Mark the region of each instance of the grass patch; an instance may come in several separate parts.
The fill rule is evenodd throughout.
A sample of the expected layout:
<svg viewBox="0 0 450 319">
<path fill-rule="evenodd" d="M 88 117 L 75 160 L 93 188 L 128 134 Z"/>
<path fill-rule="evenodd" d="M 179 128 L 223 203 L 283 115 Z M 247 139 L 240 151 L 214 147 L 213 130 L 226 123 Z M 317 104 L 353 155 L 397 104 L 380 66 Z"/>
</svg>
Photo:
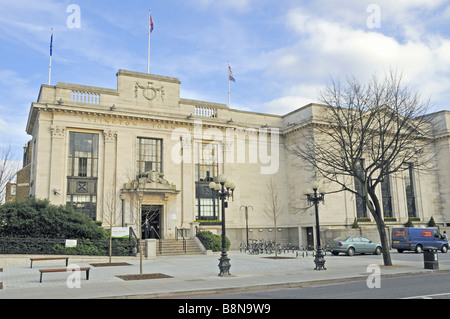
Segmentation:
<svg viewBox="0 0 450 319">
<path fill-rule="evenodd" d="M 115 262 L 111 263 L 96 263 L 90 264 L 91 266 L 96 267 L 101 267 L 118 266 L 130 266 L 131 264 L 124 262 Z"/>
<path fill-rule="evenodd" d="M 115 276 L 121 279 L 127 281 L 132 280 L 144 280 L 153 279 L 170 278 L 174 278 L 171 276 L 159 273 L 152 273 L 148 274 L 142 274 L 120 275 Z"/>
</svg>

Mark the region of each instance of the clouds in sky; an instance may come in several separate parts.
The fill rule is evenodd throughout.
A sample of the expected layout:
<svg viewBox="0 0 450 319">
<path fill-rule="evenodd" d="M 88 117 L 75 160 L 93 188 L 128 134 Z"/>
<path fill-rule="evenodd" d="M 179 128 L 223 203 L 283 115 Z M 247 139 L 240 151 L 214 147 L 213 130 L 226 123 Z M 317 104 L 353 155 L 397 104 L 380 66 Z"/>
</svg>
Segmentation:
<svg viewBox="0 0 450 319">
<path fill-rule="evenodd" d="M 231 99 L 233 108 L 278 114 L 285 114 L 308 103 L 317 102 L 317 91 L 329 82 L 330 78 L 342 78 L 350 73 L 364 80 L 375 72 L 381 75 L 391 67 L 403 72 L 405 81 L 426 96 L 431 96 L 437 109 L 449 109 L 450 90 L 450 5 L 444 0 L 361 0 L 323 0 L 309 1 L 287 0 L 170 0 L 157 2 L 139 1 L 126 2 L 114 1 L 0 0 L 0 39 L 2 43 L 0 71 L 1 80 L 0 121 L 1 143 L 8 141 L 22 146 L 27 140 L 24 130 L 30 104 L 36 100 L 40 85 L 47 81 L 50 28 L 54 27 L 54 40 L 52 85 L 59 81 L 114 88 L 116 84 L 115 74 L 119 68 L 146 72 L 148 12 L 151 8 L 155 27 L 151 42 L 151 73 L 181 78 L 181 97 L 221 103 L 227 103 L 227 66 L 229 60 L 237 81 L 231 85 Z M 81 16 L 81 28 L 68 28 L 66 20 L 70 14 L 66 8 L 73 3 L 79 5 Z M 370 27 L 374 17 L 379 19 L 379 27 Z"/>
<path fill-rule="evenodd" d="M 441 11 L 442 1 L 381 1 L 378 6 L 380 15 L 380 28 L 369 28 L 367 24 L 373 11 L 367 11 L 368 4 L 361 0 L 360 5 L 349 10 L 345 5 L 348 1 L 339 2 L 319 1 L 330 10 L 323 13 L 312 12 L 313 8 L 297 7 L 290 9 L 286 15 L 286 24 L 298 38 L 292 44 L 275 50 L 271 53 L 271 60 L 275 62 L 268 70 L 271 77 L 278 76 L 280 82 L 285 83 L 284 96 L 265 104 L 272 109 L 279 103 L 289 110 L 291 101 L 314 100 L 314 86 L 322 87 L 330 77 L 338 78 L 350 73 L 363 80 L 374 73 L 381 74 L 390 68 L 395 68 L 403 72 L 405 81 L 426 95 L 432 95 L 440 108 L 450 108 L 443 104 L 449 97 L 450 38 L 447 30 L 443 26 L 446 22 Z M 307 91 L 302 87 L 305 82 L 309 83 Z M 442 24 L 436 24 L 440 20 Z"/>
</svg>

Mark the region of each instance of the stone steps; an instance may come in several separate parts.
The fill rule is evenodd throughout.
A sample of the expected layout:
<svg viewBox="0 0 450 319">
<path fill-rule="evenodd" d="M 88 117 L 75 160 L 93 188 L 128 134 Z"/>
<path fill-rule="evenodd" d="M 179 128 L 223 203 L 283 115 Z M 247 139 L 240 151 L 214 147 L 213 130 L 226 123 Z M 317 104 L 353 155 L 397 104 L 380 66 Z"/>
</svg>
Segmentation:
<svg viewBox="0 0 450 319">
<path fill-rule="evenodd" d="M 185 240 L 186 249 L 184 251 L 183 244 L 183 239 L 179 238 L 178 240 L 172 239 L 167 239 L 157 240 L 156 245 L 156 256 L 179 255 L 192 255 L 203 254 L 200 248 L 195 241 L 191 238 Z M 142 251 L 145 251 L 145 242 L 141 242 L 141 247 Z M 160 248 L 160 240 L 161 242 L 161 251 Z"/>
</svg>

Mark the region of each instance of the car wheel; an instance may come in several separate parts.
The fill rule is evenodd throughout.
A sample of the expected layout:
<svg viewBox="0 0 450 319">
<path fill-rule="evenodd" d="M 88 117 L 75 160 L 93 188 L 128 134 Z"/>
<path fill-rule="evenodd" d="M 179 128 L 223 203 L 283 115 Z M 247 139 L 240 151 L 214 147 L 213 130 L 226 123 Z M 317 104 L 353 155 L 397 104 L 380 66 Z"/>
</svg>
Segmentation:
<svg viewBox="0 0 450 319">
<path fill-rule="evenodd" d="M 348 256 L 353 256 L 355 252 L 355 249 L 353 247 L 349 247 L 351 248 L 348 248 L 347 253 Z"/>
<path fill-rule="evenodd" d="M 449 248 L 445 245 L 443 245 L 441 249 L 442 254 L 443 253 L 447 253 L 448 249 Z"/>
<path fill-rule="evenodd" d="M 332 251 L 332 254 L 335 256 L 339 255 L 339 252 L 335 251 Z"/>
<path fill-rule="evenodd" d="M 382 248 L 378 246 L 379 247 L 376 247 L 374 254 L 376 255 L 380 255 L 382 252 Z"/>
<path fill-rule="evenodd" d="M 403 249 L 397 249 L 398 253 L 403 253 Z"/>
<path fill-rule="evenodd" d="M 423 247 L 421 245 L 417 245 L 415 249 L 415 252 L 418 253 L 423 253 Z"/>
</svg>

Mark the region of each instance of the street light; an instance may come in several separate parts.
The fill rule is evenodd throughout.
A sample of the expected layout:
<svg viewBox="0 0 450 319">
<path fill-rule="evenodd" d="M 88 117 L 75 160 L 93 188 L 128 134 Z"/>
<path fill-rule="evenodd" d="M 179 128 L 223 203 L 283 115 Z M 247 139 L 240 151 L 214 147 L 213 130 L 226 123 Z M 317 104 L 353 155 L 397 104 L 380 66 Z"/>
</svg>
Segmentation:
<svg viewBox="0 0 450 319">
<path fill-rule="evenodd" d="M 320 232 L 319 219 L 318 206 L 319 202 L 323 202 L 324 200 L 325 192 L 323 188 L 319 188 L 319 184 L 317 181 L 312 184 L 312 190 L 308 189 L 306 192 L 308 202 L 314 204 L 315 208 L 316 228 L 317 243 L 317 247 L 314 261 L 316 265 L 315 270 L 326 270 L 325 265 L 324 267 L 325 262 L 324 255 L 321 245 L 320 240 Z"/>
<path fill-rule="evenodd" d="M 126 196 L 124 196 L 126 195 L 122 193 L 121 192 L 120 197 L 122 204 L 122 227 L 126 226 L 125 225 L 125 207 L 124 205 Z"/>
<path fill-rule="evenodd" d="M 229 270 L 231 266 L 227 254 L 226 241 L 225 218 L 225 209 L 227 206 L 226 200 L 233 196 L 234 190 L 236 186 L 235 184 L 227 180 L 226 175 L 220 175 L 218 178 L 218 183 L 212 182 L 209 183 L 209 187 L 212 191 L 214 197 L 217 196 L 222 202 L 222 251 L 219 264 L 220 273 L 219 274 L 221 277 L 230 275 Z"/>
<path fill-rule="evenodd" d="M 240 209 L 245 208 L 246 227 L 246 239 L 247 249 L 249 249 L 249 240 L 248 231 L 249 233 L 248 224 L 248 208 L 252 208 L 253 211 L 253 207 L 250 205 L 242 205 L 240 208 Z"/>
</svg>

